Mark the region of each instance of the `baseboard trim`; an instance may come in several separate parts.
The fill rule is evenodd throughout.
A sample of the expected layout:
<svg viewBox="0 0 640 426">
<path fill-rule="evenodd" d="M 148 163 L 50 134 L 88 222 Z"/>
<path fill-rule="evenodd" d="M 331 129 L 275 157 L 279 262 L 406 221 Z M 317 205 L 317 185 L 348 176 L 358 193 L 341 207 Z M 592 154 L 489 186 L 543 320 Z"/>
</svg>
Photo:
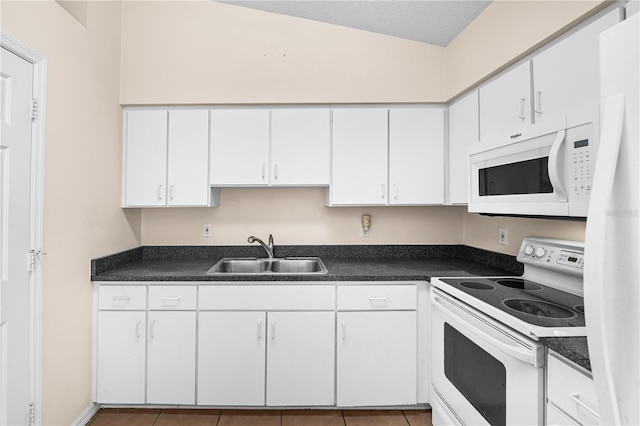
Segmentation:
<svg viewBox="0 0 640 426">
<path fill-rule="evenodd" d="M 85 409 L 76 420 L 72 422 L 72 426 L 86 426 L 89 422 L 95 415 L 98 411 L 100 407 L 97 403 L 92 402 L 90 405 L 85 408 Z"/>
</svg>

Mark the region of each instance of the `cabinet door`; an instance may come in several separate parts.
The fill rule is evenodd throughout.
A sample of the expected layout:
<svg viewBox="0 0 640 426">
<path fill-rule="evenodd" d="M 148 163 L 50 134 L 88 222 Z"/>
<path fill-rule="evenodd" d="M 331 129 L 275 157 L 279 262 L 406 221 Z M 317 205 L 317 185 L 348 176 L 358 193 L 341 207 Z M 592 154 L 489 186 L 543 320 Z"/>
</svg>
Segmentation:
<svg viewBox="0 0 640 426">
<path fill-rule="evenodd" d="M 335 205 L 387 205 L 388 135 L 388 109 L 360 108 L 348 109 L 333 109 L 333 145 L 331 195 L 331 203 Z"/>
<path fill-rule="evenodd" d="M 209 119 L 207 110 L 173 110 L 169 112 L 168 175 L 167 181 L 168 189 L 167 204 L 171 206 L 208 206 L 209 181 L 208 172 L 209 160 Z"/>
<path fill-rule="evenodd" d="M 131 110 L 126 112 L 125 150 L 124 206 L 162 206 L 166 204 L 167 128 L 167 110 Z"/>
<path fill-rule="evenodd" d="M 389 203 L 405 205 L 440 204 L 444 203 L 444 108 L 414 108 L 390 109 L 389 115 Z"/>
<path fill-rule="evenodd" d="M 238 109 L 236 110 L 211 110 L 211 185 L 222 186 L 259 186 L 268 184 L 269 137 L 270 111 L 266 109 Z"/>
<path fill-rule="evenodd" d="M 150 311 L 149 316 L 147 373 L 147 404 L 195 404 L 195 384 L 196 372 L 195 368 L 196 356 L 196 312 L 172 312 Z"/>
<path fill-rule="evenodd" d="M 329 184 L 330 115 L 330 110 L 326 108 L 319 109 L 298 108 L 294 109 L 274 109 L 271 113 L 271 152 L 270 183 L 275 186 L 293 186 L 297 185 L 320 186 Z"/>
<path fill-rule="evenodd" d="M 96 399 L 98 403 L 109 404 L 145 404 L 145 369 L 146 313 L 142 311 L 99 311 L 98 317 L 97 355 L 96 376 L 97 387 L 96 392 Z"/>
<path fill-rule="evenodd" d="M 265 312 L 199 312 L 198 353 L 198 405 L 261 406 L 265 404 L 265 362 L 266 316 Z"/>
<path fill-rule="evenodd" d="M 494 80 L 479 89 L 480 117 L 480 140 L 485 141 L 491 137 L 508 135 L 515 133 L 524 126 L 532 124 L 531 109 L 531 79 L 530 64 L 528 61 L 501 75 Z"/>
<path fill-rule="evenodd" d="M 537 122 L 564 114 L 574 109 L 599 102 L 599 34 L 605 30 L 620 22 L 620 10 L 616 9 L 535 56 L 533 60 L 533 67 L 535 118 Z"/>
<path fill-rule="evenodd" d="M 335 312 L 270 312 L 268 316 L 267 371 L 267 406 L 323 406 L 334 405 L 334 400 Z"/>
<path fill-rule="evenodd" d="M 337 337 L 337 406 L 412 405 L 417 401 L 416 356 L 416 311 L 387 311 L 385 312 L 338 312 Z"/>
<path fill-rule="evenodd" d="M 469 191 L 469 160 L 468 149 L 471 144 L 478 142 L 479 136 L 478 92 L 474 91 L 449 106 L 449 171 L 448 175 L 449 183 L 449 203 L 454 204 L 467 204 Z"/>
</svg>

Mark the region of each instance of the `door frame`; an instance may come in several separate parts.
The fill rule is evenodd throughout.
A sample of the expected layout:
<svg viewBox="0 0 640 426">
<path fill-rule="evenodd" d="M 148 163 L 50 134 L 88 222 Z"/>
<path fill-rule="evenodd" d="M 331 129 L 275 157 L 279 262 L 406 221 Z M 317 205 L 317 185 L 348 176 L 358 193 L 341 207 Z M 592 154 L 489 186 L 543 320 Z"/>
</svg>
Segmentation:
<svg viewBox="0 0 640 426">
<path fill-rule="evenodd" d="M 35 117 L 32 121 L 31 142 L 32 146 L 31 157 L 30 247 L 31 252 L 35 254 L 34 268 L 30 275 L 31 294 L 30 299 L 30 364 L 33 372 L 31 387 L 32 410 L 30 424 L 41 424 L 42 406 L 42 328 L 43 319 L 42 288 L 43 281 L 42 277 L 43 235 L 44 168 L 45 129 L 47 64 L 46 56 L 4 32 L 0 30 L 0 46 L 22 58 L 33 65 L 33 95 L 37 105 Z"/>
</svg>

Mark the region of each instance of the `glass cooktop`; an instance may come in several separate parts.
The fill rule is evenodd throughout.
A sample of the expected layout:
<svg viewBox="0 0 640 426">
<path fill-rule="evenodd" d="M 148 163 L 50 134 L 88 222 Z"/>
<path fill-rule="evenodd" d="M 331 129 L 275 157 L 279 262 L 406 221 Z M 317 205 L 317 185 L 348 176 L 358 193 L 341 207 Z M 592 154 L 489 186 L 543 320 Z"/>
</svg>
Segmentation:
<svg viewBox="0 0 640 426">
<path fill-rule="evenodd" d="M 439 280 L 448 284 L 461 291 L 527 323 L 542 327 L 585 327 L 583 298 L 572 294 L 520 278 L 503 277 L 495 278 L 475 278 L 443 278 Z"/>
</svg>

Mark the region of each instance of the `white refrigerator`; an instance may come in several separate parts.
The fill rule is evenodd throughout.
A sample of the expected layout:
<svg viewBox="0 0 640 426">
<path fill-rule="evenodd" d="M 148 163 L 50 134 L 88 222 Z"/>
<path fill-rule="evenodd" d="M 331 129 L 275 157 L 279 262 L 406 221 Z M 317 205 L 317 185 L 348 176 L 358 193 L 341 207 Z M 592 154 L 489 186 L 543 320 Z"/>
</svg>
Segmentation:
<svg viewBox="0 0 640 426">
<path fill-rule="evenodd" d="M 640 206 L 640 134 L 639 130 L 640 110 L 639 106 L 640 78 L 639 60 L 640 16 L 636 14 L 600 35 L 600 64 L 601 124 L 600 145 L 586 227 L 584 281 L 585 310 L 588 344 L 592 371 L 598 395 L 600 421 L 601 425 L 640 425 L 640 266 L 640 228 L 639 224 Z"/>
</svg>

